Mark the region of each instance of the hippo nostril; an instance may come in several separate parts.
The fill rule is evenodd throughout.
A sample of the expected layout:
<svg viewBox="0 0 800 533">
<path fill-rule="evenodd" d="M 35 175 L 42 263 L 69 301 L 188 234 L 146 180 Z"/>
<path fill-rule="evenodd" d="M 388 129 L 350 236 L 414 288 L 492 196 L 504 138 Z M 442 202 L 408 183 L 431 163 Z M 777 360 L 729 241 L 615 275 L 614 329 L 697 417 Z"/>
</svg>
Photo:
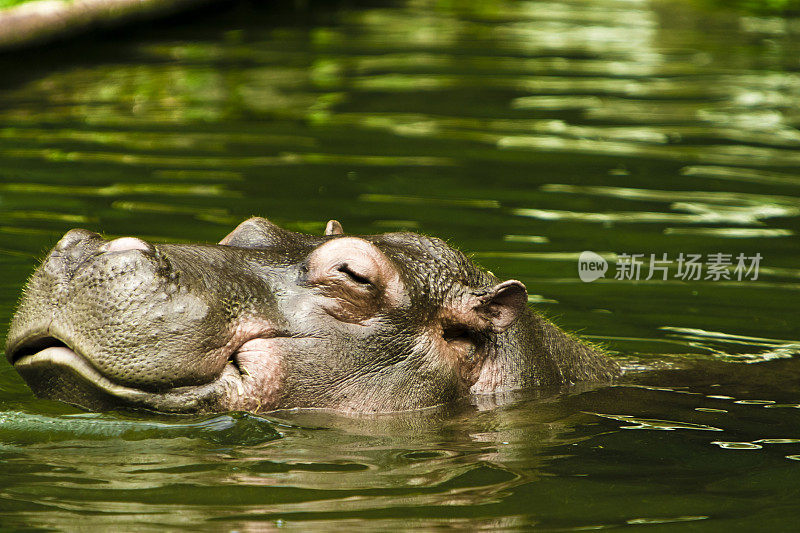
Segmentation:
<svg viewBox="0 0 800 533">
<path fill-rule="evenodd" d="M 76 270 L 87 258 L 91 256 L 101 238 L 99 234 L 83 229 L 74 229 L 69 231 L 60 239 L 43 264 L 44 272 L 59 279 L 63 277 L 72 275 Z"/>
<path fill-rule="evenodd" d="M 59 252 L 63 252 L 73 247 L 78 243 L 85 240 L 99 238 L 101 237 L 97 233 L 82 229 L 72 229 L 65 234 L 58 242 L 53 249 Z"/>
<path fill-rule="evenodd" d="M 108 242 L 100 246 L 98 250 L 102 252 L 120 252 L 134 250 L 139 250 L 145 252 L 153 252 L 153 247 L 148 243 L 140 239 L 133 237 L 122 237 Z"/>
</svg>

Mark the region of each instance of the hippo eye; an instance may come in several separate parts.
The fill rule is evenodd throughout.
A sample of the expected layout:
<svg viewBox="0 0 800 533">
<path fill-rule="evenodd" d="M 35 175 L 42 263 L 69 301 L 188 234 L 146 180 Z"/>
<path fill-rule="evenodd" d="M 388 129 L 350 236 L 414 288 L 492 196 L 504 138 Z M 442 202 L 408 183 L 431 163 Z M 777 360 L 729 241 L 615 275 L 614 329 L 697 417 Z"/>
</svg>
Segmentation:
<svg viewBox="0 0 800 533">
<path fill-rule="evenodd" d="M 355 272 L 346 264 L 341 264 L 337 270 L 345 274 L 352 280 L 359 284 L 364 285 L 371 285 L 371 281 L 366 277 L 359 274 Z"/>
</svg>

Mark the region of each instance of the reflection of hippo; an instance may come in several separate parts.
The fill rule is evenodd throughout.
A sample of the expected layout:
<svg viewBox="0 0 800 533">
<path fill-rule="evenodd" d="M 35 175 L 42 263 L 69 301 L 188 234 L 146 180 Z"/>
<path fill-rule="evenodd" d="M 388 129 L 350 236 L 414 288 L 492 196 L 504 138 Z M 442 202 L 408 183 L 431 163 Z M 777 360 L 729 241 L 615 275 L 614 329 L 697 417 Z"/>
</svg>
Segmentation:
<svg viewBox="0 0 800 533">
<path fill-rule="evenodd" d="M 172 412 L 240 410 L 260 411 L 296 407 L 320 407 L 349 412 L 372 412 L 414 409 L 444 403 L 466 395 L 612 379 L 618 372 L 617 364 L 566 334 L 527 308 L 525 285 L 515 280 L 501 282 L 440 240 L 405 232 L 362 237 L 344 236 L 338 222 L 330 221 L 324 237 L 290 232 L 258 217 L 241 224 L 217 245 L 155 245 L 130 237 L 108 241 L 86 230 L 72 230 L 63 237 L 30 280 L 9 333 L 6 355 L 37 394 L 95 409 L 129 406 Z"/>
</svg>

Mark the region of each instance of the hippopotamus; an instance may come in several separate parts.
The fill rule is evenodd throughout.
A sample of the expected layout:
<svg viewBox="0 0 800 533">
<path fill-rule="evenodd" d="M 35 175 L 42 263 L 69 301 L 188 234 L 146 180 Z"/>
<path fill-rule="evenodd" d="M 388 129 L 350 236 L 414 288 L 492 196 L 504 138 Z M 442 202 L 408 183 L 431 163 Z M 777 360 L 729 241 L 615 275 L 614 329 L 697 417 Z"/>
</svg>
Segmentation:
<svg viewBox="0 0 800 533">
<path fill-rule="evenodd" d="M 518 280 L 501 280 L 440 239 L 408 232 L 361 235 L 346 235 L 338 221 L 329 221 L 324 235 L 297 234 L 259 217 L 245 220 L 217 244 L 155 244 L 136 237 L 107 238 L 83 229 L 71 229 L 57 243 L 28 281 L 8 334 L 6 352 L 9 361 L 38 396 L 65 401 L 92 410 L 130 408 L 172 413 L 201 413 L 231 411 L 267 412 L 282 409 L 322 408 L 347 413 L 372 413 L 414 410 L 450 403 L 476 396 L 533 388 L 559 387 L 580 382 L 608 382 L 620 374 L 619 366 L 601 351 L 563 331 L 529 307 L 526 287 Z"/>
</svg>

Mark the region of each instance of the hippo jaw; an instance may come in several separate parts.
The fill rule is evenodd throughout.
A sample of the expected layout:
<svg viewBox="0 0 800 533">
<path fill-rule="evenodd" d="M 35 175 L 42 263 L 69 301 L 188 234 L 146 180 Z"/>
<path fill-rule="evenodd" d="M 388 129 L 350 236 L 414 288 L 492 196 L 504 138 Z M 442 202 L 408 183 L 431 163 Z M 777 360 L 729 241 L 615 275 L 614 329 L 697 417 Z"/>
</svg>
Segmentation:
<svg viewBox="0 0 800 533">
<path fill-rule="evenodd" d="M 182 413 L 236 410 L 259 411 L 275 403 L 280 371 L 277 359 L 268 352 L 269 338 L 254 338 L 245 342 L 229 356 L 229 360 L 220 373 L 209 382 L 197 385 L 176 387 L 168 390 L 150 391 L 117 383 L 96 369 L 87 357 L 75 351 L 55 333 L 31 331 L 18 340 L 10 339 L 6 350 L 8 359 L 38 397 L 72 403 L 84 408 L 100 411 L 123 407 Z M 255 370 L 247 369 L 258 365 L 262 379 L 254 379 Z"/>
<path fill-rule="evenodd" d="M 95 369 L 84 356 L 77 353 L 55 337 L 42 337 L 8 350 L 8 356 L 15 368 L 31 387 L 36 396 L 48 399 L 61 400 L 94 410 L 105 410 L 117 407 L 142 407 L 165 412 L 175 411 L 190 412 L 199 408 L 201 399 L 209 402 L 216 392 L 217 387 L 212 384 L 196 387 L 184 387 L 166 392 L 150 392 L 115 383 Z M 38 351 L 39 342 L 45 347 Z"/>
</svg>

